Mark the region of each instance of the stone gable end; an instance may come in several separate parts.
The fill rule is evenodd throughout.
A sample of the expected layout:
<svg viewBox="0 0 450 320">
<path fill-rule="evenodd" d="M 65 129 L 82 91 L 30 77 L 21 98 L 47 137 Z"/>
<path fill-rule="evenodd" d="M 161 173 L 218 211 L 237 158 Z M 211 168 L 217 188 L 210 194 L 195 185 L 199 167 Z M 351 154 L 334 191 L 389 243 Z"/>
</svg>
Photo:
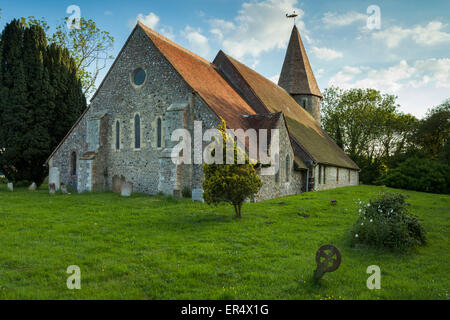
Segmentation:
<svg viewBox="0 0 450 320">
<path fill-rule="evenodd" d="M 105 78 L 91 102 L 89 109 L 68 136 L 49 161 L 49 166 L 59 168 L 62 182 L 79 191 L 104 190 L 112 190 L 114 177 L 125 177 L 126 181 L 133 182 L 133 191 L 151 194 L 156 194 L 158 190 L 160 157 L 170 138 L 170 132 L 165 131 L 170 124 L 165 121 L 167 110 L 173 103 L 188 103 L 188 109 L 183 122 L 186 129 L 193 130 L 193 120 L 204 121 L 204 127 L 215 126 L 219 123 L 217 117 L 202 100 L 194 93 L 190 87 L 156 48 L 141 28 L 136 28 L 133 32 Z M 190 188 L 201 186 L 200 179 L 191 177 L 195 175 L 201 177 L 201 168 L 178 168 L 183 175 L 183 185 Z M 133 73 L 138 67 L 146 71 L 145 83 L 139 88 L 132 84 Z M 135 115 L 140 117 L 140 149 L 135 149 Z M 78 172 L 77 177 L 72 175 L 71 153 L 77 153 L 77 168 L 83 172 Z M 95 145 L 94 159 L 83 160 L 83 155 L 89 151 L 89 145 Z M 159 148 L 157 144 L 158 131 L 157 133 L 158 119 L 161 119 L 161 128 L 162 142 Z M 90 119 L 97 113 L 104 113 L 103 118 L 94 123 Z M 91 168 L 91 178 L 84 178 L 87 174 L 84 168 Z M 119 150 L 116 149 L 117 124 L 118 121 Z M 98 137 L 93 137 L 92 132 L 101 133 Z M 98 144 L 92 139 L 98 139 Z"/>
</svg>

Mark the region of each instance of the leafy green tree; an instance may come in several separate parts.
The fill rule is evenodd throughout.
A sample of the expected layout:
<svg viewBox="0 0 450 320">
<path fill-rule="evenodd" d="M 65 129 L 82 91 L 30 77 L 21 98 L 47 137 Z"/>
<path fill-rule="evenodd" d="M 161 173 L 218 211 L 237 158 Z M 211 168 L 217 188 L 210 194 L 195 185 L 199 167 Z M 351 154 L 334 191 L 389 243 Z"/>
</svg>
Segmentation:
<svg viewBox="0 0 450 320">
<path fill-rule="evenodd" d="M 447 140 L 446 144 L 445 144 L 440 153 L 438 159 L 441 163 L 449 165 L 450 163 L 450 140 Z"/>
<path fill-rule="evenodd" d="M 23 60 L 23 47 L 22 47 L 24 32 L 24 28 L 18 20 L 14 20 L 6 26 L 2 34 L 2 58 L 0 67 L 2 75 L 1 83 L 2 89 L 0 120 L 0 143 L 2 150 L 0 161 L 1 168 L 7 178 L 11 180 L 21 180 L 19 169 L 28 166 L 28 159 L 24 159 L 20 156 L 26 151 L 27 144 L 24 135 L 27 129 L 27 123 L 32 121 L 29 108 L 27 93 L 27 88 L 25 70 Z"/>
<path fill-rule="evenodd" d="M 81 82 L 84 94 L 88 96 L 96 90 L 95 84 L 101 71 L 106 67 L 107 61 L 114 58 L 109 52 L 113 49 L 114 39 L 112 35 L 108 32 L 100 29 L 93 20 L 80 18 L 80 29 L 74 28 L 69 29 L 67 26 L 67 19 L 56 26 L 56 30 L 53 34 L 49 34 L 50 27 L 44 18 L 36 18 L 32 16 L 21 20 L 25 27 L 35 25 L 41 26 L 47 34 L 49 44 L 53 43 L 63 48 L 68 49 L 74 61 L 78 77 Z"/>
<path fill-rule="evenodd" d="M 421 158 L 411 157 L 396 167 L 391 169 L 377 181 L 377 183 L 391 187 L 425 192 L 450 194 L 450 166 L 447 164 L 443 164 L 428 158 Z"/>
<path fill-rule="evenodd" d="M 226 123 L 222 119 L 222 123 L 218 128 L 222 135 L 222 142 L 216 141 L 217 145 L 212 152 L 214 155 L 215 150 L 223 149 L 223 164 L 203 164 L 204 179 L 203 186 L 204 192 L 203 197 L 208 204 L 217 204 L 220 202 L 229 202 L 233 205 L 237 219 L 242 217 L 241 210 L 244 201 L 258 192 L 262 185 L 261 179 L 256 172 L 253 164 L 251 164 L 248 158 L 245 154 L 237 145 L 233 138 L 226 131 Z M 234 164 L 226 164 L 226 145 L 233 145 L 234 153 Z M 238 164 L 238 158 L 241 156 L 245 157 L 245 164 Z"/>
<path fill-rule="evenodd" d="M 411 145 L 418 120 L 411 115 L 399 113 L 395 96 L 383 94 L 376 90 L 370 89 L 354 89 L 344 90 L 334 87 L 324 90 L 324 98 L 322 102 L 322 123 L 324 129 L 336 142 L 358 165 L 362 169 L 360 179 L 365 183 L 372 183 L 386 171 L 385 162 L 391 157 L 406 151 Z"/>
<path fill-rule="evenodd" d="M 56 31 L 51 38 L 51 41 L 69 50 L 75 62 L 75 66 L 85 94 L 89 96 L 95 89 L 95 83 L 101 70 L 106 67 L 106 61 L 114 58 L 107 53 L 113 49 L 114 39 L 110 33 L 99 29 L 93 20 L 80 18 L 80 28 L 67 29 L 66 22 L 57 26 Z"/>
<path fill-rule="evenodd" d="M 416 134 L 416 140 L 419 146 L 433 159 L 437 158 L 447 142 L 450 136 L 450 98 L 440 105 L 428 111 L 427 115 L 419 124 Z"/>
<path fill-rule="evenodd" d="M 53 111 L 51 119 L 52 119 L 50 127 L 52 134 L 51 139 L 52 145 L 56 147 L 79 117 L 86 107 L 86 99 L 83 93 L 81 82 L 77 76 L 77 69 L 74 60 L 72 59 L 69 51 L 54 43 L 52 43 L 47 49 L 45 64 L 50 76 L 52 89 L 50 103 L 51 101 Z"/>
<path fill-rule="evenodd" d="M 46 159 L 86 107 L 86 101 L 77 78 L 74 63 L 67 50 L 63 50 L 55 45 L 48 46 L 44 30 L 36 24 L 26 27 L 18 20 L 14 20 L 7 24 L 1 36 L 0 86 L 0 168 L 8 179 L 15 182 L 24 180 L 33 181 L 40 185 L 47 174 L 43 165 Z"/>
</svg>

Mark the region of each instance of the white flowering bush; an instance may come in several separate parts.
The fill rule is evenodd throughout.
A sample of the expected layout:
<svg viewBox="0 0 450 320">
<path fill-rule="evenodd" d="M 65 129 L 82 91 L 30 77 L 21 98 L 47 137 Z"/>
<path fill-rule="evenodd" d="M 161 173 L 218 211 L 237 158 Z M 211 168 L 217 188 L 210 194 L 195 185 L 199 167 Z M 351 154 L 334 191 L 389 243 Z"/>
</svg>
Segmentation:
<svg viewBox="0 0 450 320">
<path fill-rule="evenodd" d="M 406 197 L 402 194 L 384 193 L 379 197 L 371 200 L 367 203 L 359 202 L 359 217 L 352 230 L 352 245 L 359 244 L 364 244 L 379 247 L 387 247 L 395 249 L 403 249 L 426 244 L 425 230 L 420 224 L 418 218 L 409 212 L 409 203 L 406 202 Z"/>
</svg>

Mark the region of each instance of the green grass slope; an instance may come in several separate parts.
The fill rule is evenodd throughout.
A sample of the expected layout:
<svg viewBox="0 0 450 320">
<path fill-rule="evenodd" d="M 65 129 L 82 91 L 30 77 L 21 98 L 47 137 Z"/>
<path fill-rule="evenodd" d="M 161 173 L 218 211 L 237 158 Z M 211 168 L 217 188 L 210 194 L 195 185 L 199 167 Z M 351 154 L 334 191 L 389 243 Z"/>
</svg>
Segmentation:
<svg viewBox="0 0 450 320">
<path fill-rule="evenodd" d="M 227 205 L 212 207 L 191 201 L 141 195 L 124 198 L 112 193 L 75 194 L 50 196 L 47 190 L 32 192 L 22 189 L 9 193 L 4 185 L 0 187 L 0 299 L 450 299 L 449 234 L 450 196 L 403 191 L 410 196 L 413 212 L 419 216 L 428 233 L 428 245 L 408 253 L 399 253 L 369 248 L 349 248 L 349 231 L 357 217 L 357 199 L 365 200 L 391 188 L 367 186 L 351 187 L 298 195 L 255 204 L 244 204 L 242 221 L 235 219 L 232 207 Z M 322 244 L 335 244 L 342 251 L 342 265 L 336 272 L 327 274 L 318 284 L 312 280 L 316 251 Z M 381 290 L 368 290 L 366 268 L 371 265 L 377 265 L 382 269 Z M 68 290 L 66 284 L 68 275 L 65 270 L 71 265 L 78 265 L 81 269 L 81 290 Z M 329 204 L 332 199 L 338 200 L 336 207 Z"/>
</svg>

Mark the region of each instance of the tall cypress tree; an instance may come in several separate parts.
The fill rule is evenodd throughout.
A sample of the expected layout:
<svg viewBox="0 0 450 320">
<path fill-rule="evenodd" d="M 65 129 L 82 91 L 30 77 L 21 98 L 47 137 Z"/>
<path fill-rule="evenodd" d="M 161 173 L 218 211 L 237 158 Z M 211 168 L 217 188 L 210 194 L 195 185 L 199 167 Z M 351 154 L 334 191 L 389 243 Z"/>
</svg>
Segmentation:
<svg viewBox="0 0 450 320">
<path fill-rule="evenodd" d="M 2 34 L 2 58 L 1 62 L 2 76 L 2 82 L 4 89 L 2 101 L 2 110 L 0 114 L 0 132 L 1 144 L 3 148 L 0 158 L 0 165 L 7 178 L 14 181 L 21 180 L 24 178 L 21 173 L 23 168 L 27 167 L 27 161 L 22 156 L 27 148 L 27 143 L 25 135 L 28 129 L 28 125 L 32 120 L 29 108 L 25 70 L 23 60 L 23 41 L 24 29 L 19 20 L 14 20 L 6 26 Z"/>
<path fill-rule="evenodd" d="M 34 25 L 26 28 L 17 20 L 13 20 L 3 31 L 1 41 L 2 46 L 0 58 L 0 137 L 0 163 L 0 167 L 10 181 L 28 180 L 41 184 L 46 175 L 46 171 L 43 165 L 46 159 L 61 140 L 86 107 L 86 101 L 81 89 L 81 85 L 75 72 L 72 71 L 74 63 L 68 52 L 55 45 L 47 45 L 45 33 L 41 27 Z"/>
</svg>

